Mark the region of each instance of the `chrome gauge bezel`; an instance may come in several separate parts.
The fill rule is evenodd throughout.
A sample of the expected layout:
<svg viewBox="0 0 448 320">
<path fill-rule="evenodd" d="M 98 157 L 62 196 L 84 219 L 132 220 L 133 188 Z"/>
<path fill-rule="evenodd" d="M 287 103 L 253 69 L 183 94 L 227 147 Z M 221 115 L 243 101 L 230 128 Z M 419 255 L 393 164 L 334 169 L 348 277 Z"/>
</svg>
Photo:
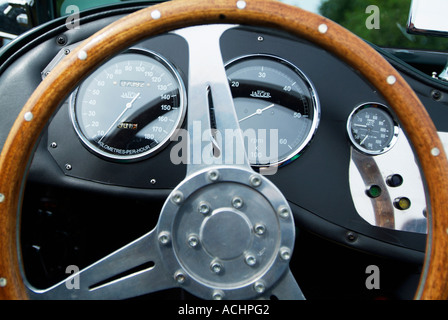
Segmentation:
<svg viewBox="0 0 448 320">
<path fill-rule="evenodd" d="M 349 138 L 352 146 L 359 151 L 365 154 L 374 156 L 383 154 L 393 148 L 396 143 L 398 139 L 400 130 L 400 126 L 396 117 L 389 107 L 384 104 L 377 102 L 364 102 L 355 107 L 348 117 L 346 129 Z M 378 108 L 385 112 L 389 119 L 393 125 L 392 137 L 389 143 L 385 146 L 379 149 L 372 150 L 365 148 L 358 143 L 353 135 L 351 127 L 352 125 L 353 117 L 360 111 L 367 108 Z"/>
<path fill-rule="evenodd" d="M 179 90 L 179 114 L 173 127 L 168 133 L 164 139 L 159 142 L 156 146 L 144 152 L 132 155 L 124 155 L 109 153 L 103 150 L 94 144 L 86 137 L 81 128 L 76 113 L 78 94 L 78 92 L 82 84 L 81 82 L 69 97 L 69 110 L 71 121 L 77 135 L 82 143 L 89 151 L 103 159 L 122 163 L 139 161 L 144 160 L 156 154 L 165 148 L 176 134 L 183 124 L 186 115 L 187 101 L 186 91 L 184 82 L 178 70 L 165 58 L 159 54 L 151 50 L 135 47 L 128 49 L 120 54 L 139 54 L 153 59 L 162 64 L 171 74 L 177 83 Z M 111 60 L 107 60 L 101 67 L 107 64 Z"/>
<path fill-rule="evenodd" d="M 264 164 L 257 164 L 251 162 L 251 166 L 258 169 L 265 168 L 281 167 L 297 159 L 309 144 L 313 138 L 318 128 L 321 115 L 321 108 L 320 103 L 315 86 L 306 74 L 297 66 L 291 62 L 279 56 L 270 54 L 249 54 L 247 55 L 239 56 L 227 62 L 225 65 L 226 70 L 232 65 L 241 60 L 254 59 L 266 59 L 273 60 L 287 67 L 297 74 L 308 88 L 310 96 L 310 108 L 312 108 L 313 116 L 312 122 L 309 130 L 301 144 L 295 147 L 278 161 L 273 162 L 268 165 Z"/>
</svg>

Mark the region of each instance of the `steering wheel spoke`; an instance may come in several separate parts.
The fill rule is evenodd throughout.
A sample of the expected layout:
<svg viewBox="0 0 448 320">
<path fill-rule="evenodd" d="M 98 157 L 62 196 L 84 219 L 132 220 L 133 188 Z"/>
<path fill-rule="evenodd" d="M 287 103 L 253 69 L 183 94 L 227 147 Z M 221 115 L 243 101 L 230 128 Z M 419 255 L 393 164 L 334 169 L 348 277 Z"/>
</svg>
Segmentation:
<svg viewBox="0 0 448 320">
<path fill-rule="evenodd" d="M 230 165 L 251 170 L 244 146 L 243 136 L 238 123 L 233 100 L 225 70 L 220 48 L 220 38 L 223 32 L 233 25 L 209 25 L 205 27 L 198 26 L 176 31 L 176 33 L 184 37 L 189 44 L 189 73 L 188 96 L 189 101 L 187 126 L 190 139 L 190 144 L 187 149 L 189 153 L 187 167 L 187 176 L 195 172 L 213 165 Z"/>
<path fill-rule="evenodd" d="M 280 300 L 305 300 L 305 296 L 297 283 L 291 271 L 289 269 L 279 281 L 271 290 L 269 295 L 266 296 L 266 298 L 270 298 L 274 297 Z"/>
<path fill-rule="evenodd" d="M 37 299 L 81 299 L 85 300 L 90 299 L 124 299 L 138 296 L 174 287 L 175 283 L 173 278 L 167 276 L 165 271 L 157 249 L 159 238 L 158 240 L 154 230 L 147 234 L 78 272 L 74 273 L 68 278 L 45 290 L 37 290 L 32 288 L 28 288 L 30 297 Z"/>
</svg>

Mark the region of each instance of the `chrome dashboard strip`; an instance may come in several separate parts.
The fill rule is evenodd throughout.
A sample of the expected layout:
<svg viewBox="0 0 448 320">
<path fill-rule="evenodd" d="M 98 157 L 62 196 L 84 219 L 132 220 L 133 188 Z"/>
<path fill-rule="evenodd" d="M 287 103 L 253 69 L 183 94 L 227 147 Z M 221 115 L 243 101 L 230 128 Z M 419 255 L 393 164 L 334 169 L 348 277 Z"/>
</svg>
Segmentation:
<svg viewBox="0 0 448 320">
<path fill-rule="evenodd" d="M 356 209 L 359 215 L 370 225 L 397 230 L 427 234 L 427 221 L 426 212 L 428 211 L 424 185 L 418 163 L 417 163 L 412 149 L 403 131 L 400 128 L 399 138 L 394 148 L 383 154 L 375 156 L 364 155 L 351 148 L 351 157 L 349 169 L 349 178 L 351 195 Z M 393 224 L 385 225 L 378 222 L 377 217 L 383 213 L 384 205 L 380 205 L 384 200 L 388 202 L 387 208 L 389 208 L 393 211 L 390 215 L 394 222 Z M 393 201 L 404 197 L 410 199 L 410 208 L 405 210 L 399 210 Z M 382 192 L 381 196 L 374 198 L 368 196 L 366 191 L 371 185 L 376 185 L 380 187 Z M 398 186 L 389 186 L 386 181 L 390 177 L 395 174 L 400 175 L 403 179 L 403 183 Z M 448 133 L 443 132 L 439 132 L 439 136 L 448 152 Z M 368 158 L 367 167 L 363 168 L 356 163 L 363 158 Z M 367 172 L 372 166 L 377 167 L 376 174 L 370 174 L 367 180 Z"/>
</svg>

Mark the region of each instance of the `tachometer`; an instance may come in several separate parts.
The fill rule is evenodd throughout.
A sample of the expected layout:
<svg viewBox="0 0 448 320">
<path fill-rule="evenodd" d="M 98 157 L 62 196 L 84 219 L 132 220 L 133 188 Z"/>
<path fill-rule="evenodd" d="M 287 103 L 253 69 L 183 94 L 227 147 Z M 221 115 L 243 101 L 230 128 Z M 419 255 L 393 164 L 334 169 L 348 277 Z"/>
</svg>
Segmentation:
<svg viewBox="0 0 448 320">
<path fill-rule="evenodd" d="M 239 124 L 245 138 L 246 151 L 251 165 L 258 167 L 280 165 L 294 159 L 306 146 L 310 141 L 318 125 L 320 113 L 319 103 L 314 89 L 311 83 L 301 70 L 289 62 L 277 57 L 269 55 L 251 55 L 236 59 L 227 65 L 227 74 L 233 97 Z"/>
<path fill-rule="evenodd" d="M 83 82 L 72 96 L 71 103 L 71 111 L 72 121 L 77 133 L 81 140 L 88 149 L 101 156 L 111 160 L 126 161 L 140 159 L 155 153 L 168 143 L 170 138 L 182 123 L 185 113 L 185 91 L 181 78 L 173 66 L 166 60 L 155 53 L 138 49 L 132 49 L 111 59 L 94 72 Z"/>
<path fill-rule="evenodd" d="M 399 131 L 399 126 L 394 117 L 385 105 L 377 103 L 365 103 L 353 109 L 355 110 L 350 115 L 347 124 L 347 129 L 349 137 L 353 145 L 361 152 L 372 155 L 379 155 L 389 150 L 396 142 Z"/>
</svg>

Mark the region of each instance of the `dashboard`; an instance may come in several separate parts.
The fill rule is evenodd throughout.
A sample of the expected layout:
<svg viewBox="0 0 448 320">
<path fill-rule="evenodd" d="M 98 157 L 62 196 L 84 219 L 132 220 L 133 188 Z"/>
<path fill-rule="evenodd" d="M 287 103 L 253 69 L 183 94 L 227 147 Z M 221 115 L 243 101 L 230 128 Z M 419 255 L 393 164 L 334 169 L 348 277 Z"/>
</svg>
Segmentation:
<svg viewBox="0 0 448 320">
<path fill-rule="evenodd" d="M 253 168 L 266 176 L 279 188 L 291 205 L 298 229 L 304 228 L 345 246 L 420 264 L 423 259 L 426 240 L 426 202 L 424 185 L 412 149 L 400 124 L 382 96 L 357 72 L 327 52 L 305 41 L 270 29 L 242 26 L 227 26 L 219 37 L 222 55 L 240 126 L 244 133 L 247 155 Z M 144 208 L 145 218 L 154 222 L 164 199 L 186 176 L 186 151 L 182 146 L 186 125 L 186 110 L 195 106 L 188 96 L 189 68 L 189 44 L 186 30 L 173 32 L 142 41 L 104 63 L 80 84 L 55 113 L 42 135 L 30 168 L 23 220 L 34 222 L 23 231 L 31 231 L 30 238 L 23 238 L 25 262 L 37 260 L 34 247 L 64 239 L 64 252 L 80 253 L 79 248 L 87 246 L 71 228 L 81 215 L 93 224 L 104 226 L 104 222 L 94 222 L 97 216 L 110 215 L 123 223 L 123 229 L 132 228 L 138 233 L 149 228 L 145 225 L 130 227 L 138 208 Z M 84 38 L 121 16 L 122 10 L 117 12 L 97 14 L 83 22 L 83 29 L 60 32 L 61 28 L 47 31 L 3 64 L 0 82 L 1 105 L 10 111 L 11 116 L 2 119 L 1 127 L 7 127 L 41 79 Z M 434 85 L 410 68 L 405 68 L 387 53 L 382 53 L 399 69 L 417 93 L 434 120 L 442 138 L 448 130 L 446 102 L 443 87 Z M 79 217 L 62 218 L 56 236 L 42 240 L 44 231 L 36 228 L 62 207 L 73 206 Z M 62 206 L 63 198 L 81 191 L 93 192 L 98 202 L 91 206 L 86 198 L 78 197 Z M 211 115 L 211 134 L 216 142 L 207 152 L 220 153 L 220 132 L 214 131 Z M 434 89 L 442 93 L 438 100 L 432 96 Z M 1 131 L 2 145 L 8 132 Z M 97 227 L 92 228 L 91 233 L 97 233 Z"/>
</svg>

